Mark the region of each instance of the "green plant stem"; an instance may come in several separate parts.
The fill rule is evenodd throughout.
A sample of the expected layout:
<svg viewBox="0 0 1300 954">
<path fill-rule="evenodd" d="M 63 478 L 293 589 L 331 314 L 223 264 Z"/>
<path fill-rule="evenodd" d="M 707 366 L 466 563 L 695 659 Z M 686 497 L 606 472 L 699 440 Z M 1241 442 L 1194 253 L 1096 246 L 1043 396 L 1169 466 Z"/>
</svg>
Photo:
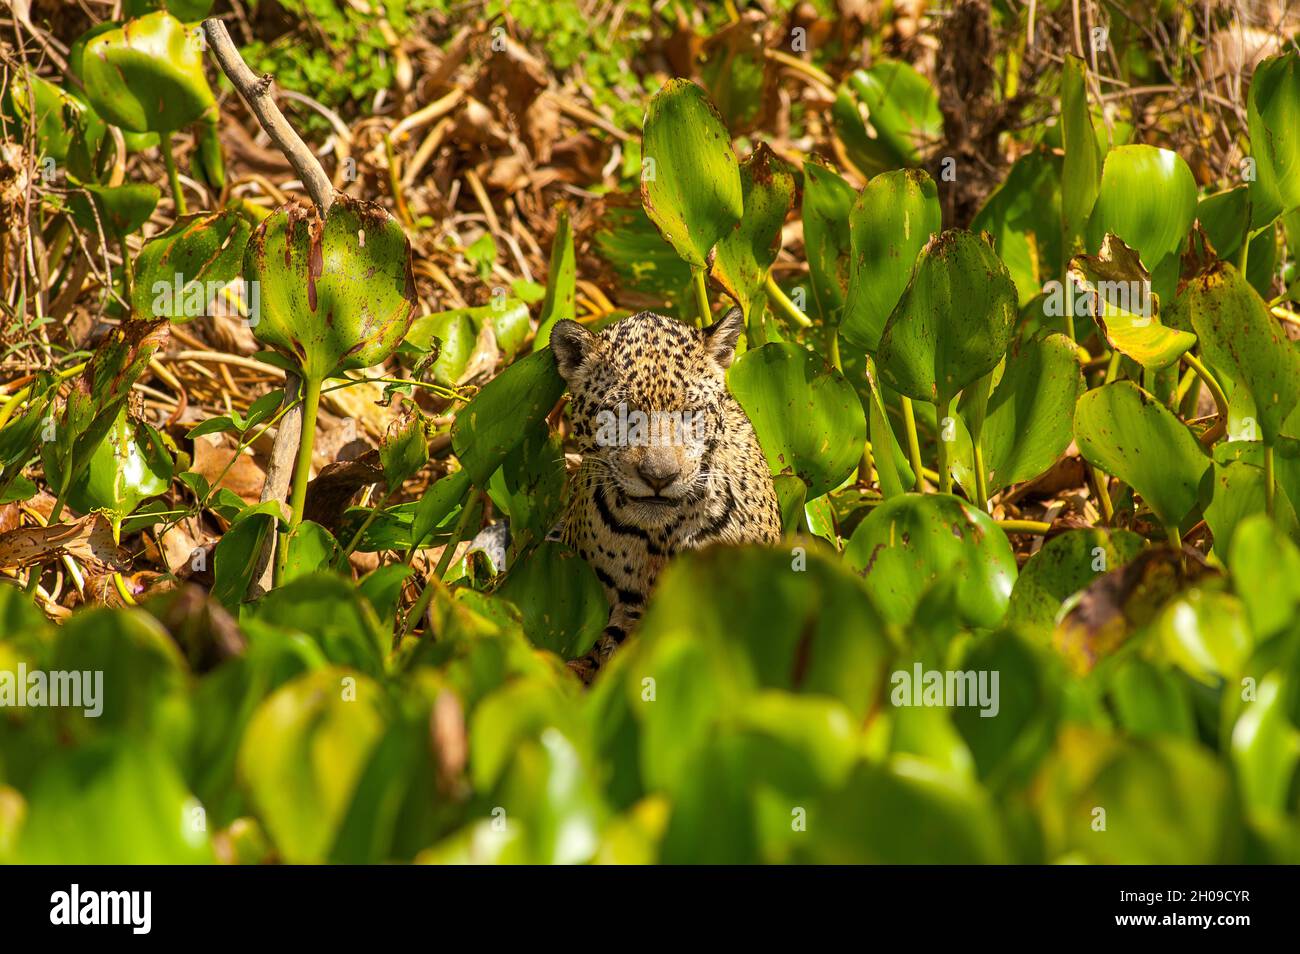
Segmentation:
<svg viewBox="0 0 1300 954">
<path fill-rule="evenodd" d="M 829 355 L 832 366 L 838 371 L 842 371 L 841 358 L 838 339 L 838 332 L 832 328 L 829 333 Z"/>
<path fill-rule="evenodd" d="M 169 179 L 176 213 L 177 217 L 187 215 L 187 208 L 174 157 L 171 150 L 171 132 L 162 132 L 159 137 L 160 143 L 160 149 Z"/>
<path fill-rule="evenodd" d="M 812 322 L 794 303 L 783 291 L 769 272 L 764 283 L 769 299 L 784 316 L 798 326 L 807 328 L 812 326 Z"/>
<path fill-rule="evenodd" d="M 924 492 L 924 476 L 919 441 L 911 399 L 905 395 L 900 395 L 900 402 L 902 407 L 907 438 L 910 462 L 915 476 L 915 489 L 919 492 Z"/>
<path fill-rule="evenodd" d="M 1169 543 L 1175 550 L 1177 554 L 1179 563 L 1181 567 L 1185 568 L 1185 560 L 1181 535 L 1178 526 L 1175 524 L 1166 528 Z"/>
<path fill-rule="evenodd" d="M 982 439 L 974 439 L 973 444 L 973 460 L 975 471 L 975 482 L 976 504 L 982 511 L 987 511 L 988 505 L 987 479 L 982 450 Z"/>
<path fill-rule="evenodd" d="M 692 269 L 694 289 L 695 289 L 696 302 L 701 328 L 707 327 L 711 322 L 712 314 L 709 302 L 705 273 L 703 267 L 697 267 Z"/>
<path fill-rule="evenodd" d="M 1271 518 L 1274 514 L 1275 504 L 1275 477 L 1274 448 L 1270 445 L 1264 445 L 1264 460 L 1266 503 L 1266 512 Z"/>
<path fill-rule="evenodd" d="M 1047 522 L 1027 520 L 998 520 L 997 525 L 1005 532 L 1012 533 L 1045 534 L 1050 531 L 1052 524 Z"/>
<path fill-rule="evenodd" d="M 1065 238 L 1065 246 L 1066 260 L 1062 269 L 1061 281 L 1064 298 L 1064 316 L 1066 334 L 1070 341 L 1076 343 L 1073 309 L 1073 297 L 1069 273 L 1069 257 L 1074 237 L 1067 231 Z"/>
<path fill-rule="evenodd" d="M 950 417 L 951 407 L 951 397 L 941 401 L 937 406 L 939 432 L 938 437 L 938 469 L 940 492 L 946 494 L 951 493 L 952 481 L 949 466 L 949 452 L 948 441 L 943 437 L 944 421 Z"/>
<path fill-rule="evenodd" d="M 295 465 L 290 503 L 291 514 L 289 524 L 290 531 L 296 528 L 302 521 L 305 498 L 312 458 L 316 425 L 321 395 L 321 381 L 303 378 L 303 413 L 298 453 Z"/>
<path fill-rule="evenodd" d="M 1202 438 L 1203 443 L 1211 444 L 1226 431 L 1228 419 L 1228 400 L 1225 393 L 1219 383 L 1199 359 L 1189 352 L 1182 354 L 1183 361 L 1191 368 L 1207 387 L 1210 392 L 1215 403 L 1218 420 L 1215 426 L 1205 433 Z"/>
</svg>

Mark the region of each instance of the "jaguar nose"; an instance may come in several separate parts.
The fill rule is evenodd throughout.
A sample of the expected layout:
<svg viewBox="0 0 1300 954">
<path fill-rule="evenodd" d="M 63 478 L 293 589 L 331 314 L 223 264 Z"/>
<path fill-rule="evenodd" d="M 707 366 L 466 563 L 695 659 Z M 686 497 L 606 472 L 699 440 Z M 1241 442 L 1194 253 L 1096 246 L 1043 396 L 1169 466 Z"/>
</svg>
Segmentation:
<svg viewBox="0 0 1300 954">
<path fill-rule="evenodd" d="M 680 475 L 680 468 L 675 461 L 657 460 L 646 460 L 637 467 L 638 476 L 658 494 L 671 485 Z"/>
</svg>

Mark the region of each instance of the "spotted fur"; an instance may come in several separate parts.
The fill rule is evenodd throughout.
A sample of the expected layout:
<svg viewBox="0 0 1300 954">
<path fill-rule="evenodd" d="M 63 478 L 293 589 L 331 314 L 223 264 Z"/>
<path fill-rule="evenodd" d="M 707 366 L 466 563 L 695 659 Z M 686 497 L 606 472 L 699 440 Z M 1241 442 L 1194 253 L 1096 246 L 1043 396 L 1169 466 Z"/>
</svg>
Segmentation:
<svg viewBox="0 0 1300 954">
<path fill-rule="evenodd" d="M 588 676 L 636 626 L 657 577 L 673 554 L 718 543 L 777 542 L 781 532 L 780 513 L 768 467 L 750 421 L 726 388 L 725 378 L 743 322 L 738 308 L 703 331 L 648 311 L 631 316 L 595 334 L 573 321 L 557 322 L 550 339 L 559 370 L 569 385 L 573 435 L 583 456 L 562 529 L 562 539 L 589 562 L 604 588 L 611 607 L 608 625 L 592 654 L 577 669 Z M 628 415 L 639 410 L 660 439 L 609 440 L 608 424 L 621 410 Z M 674 427 L 674 420 L 689 420 L 689 428 Z"/>
</svg>

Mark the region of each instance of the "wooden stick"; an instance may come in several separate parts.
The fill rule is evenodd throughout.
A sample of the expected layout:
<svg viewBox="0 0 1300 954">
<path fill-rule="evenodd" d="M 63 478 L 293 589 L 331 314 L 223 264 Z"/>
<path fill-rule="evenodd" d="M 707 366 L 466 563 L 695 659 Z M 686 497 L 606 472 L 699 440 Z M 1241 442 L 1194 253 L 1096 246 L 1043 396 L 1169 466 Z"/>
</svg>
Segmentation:
<svg viewBox="0 0 1300 954">
<path fill-rule="evenodd" d="M 269 73 L 259 79 L 246 64 L 234 44 L 223 21 L 217 18 L 208 18 L 203 24 L 205 36 L 218 64 L 272 141 L 293 167 L 323 219 L 333 202 L 335 193 L 332 183 L 317 159 L 282 114 L 272 96 L 273 79 Z M 289 495 L 291 477 L 298 453 L 302 423 L 302 404 L 294 404 L 301 384 L 296 375 L 287 374 L 283 408 L 289 405 L 277 428 L 260 497 L 261 501 L 278 500 L 283 511 Z M 251 596 L 270 589 L 276 535 L 271 533 L 259 557 Z"/>
</svg>

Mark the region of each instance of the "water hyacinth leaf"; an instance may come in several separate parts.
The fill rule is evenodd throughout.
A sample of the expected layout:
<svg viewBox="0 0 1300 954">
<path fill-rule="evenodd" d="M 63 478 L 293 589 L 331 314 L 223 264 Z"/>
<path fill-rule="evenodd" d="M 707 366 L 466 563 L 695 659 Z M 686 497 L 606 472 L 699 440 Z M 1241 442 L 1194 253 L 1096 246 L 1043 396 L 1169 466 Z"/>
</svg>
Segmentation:
<svg viewBox="0 0 1300 954">
<path fill-rule="evenodd" d="M 318 863 L 327 859 L 371 754 L 384 734 L 383 689 L 367 676 L 348 669 L 329 666 L 306 674 L 281 687 L 261 703 L 248 725 L 238 755 L 239 773 L 281 857 L 290 864 Z"/>
<path fill-rule="evenodd" d="M 280 504 L 274 500 L 251 506 L 240 513 L 217 543 L 213 553 L 214 584 L 211 595 L 229 610 L 234 610 L 244 599 L 257 568 L 258 560 L 268 536 L 274 528 L 280 513 Z"/>
<path fill-rule="evenodd" d="M 106 127 L 89 104 L 38 75 L 28 67 L 12 76 L 3 96 L 4 113 L 24 125 L 29 123 L 35 127 L 35 141 L 41 157 L 50 157 L 60 164 L 66 160 L 76 138 L 80 136 L 83 148 L 93 152 L 97 149 Z"/>
<path fill-rule="evenodd" d="M 252 229 L 246 219 L 233 209 L 218 212 L 205 212 L 183 217 L 167 230 L 146 242 L 136 258 L 132 304 L 135 314 L 181 322 L 206 314 L 213 297 L 241 274 L 245 249 Z"/>
<path fill-rule="evenodd" d="M 1206 523 L 1212 534 L 1214 552 L 1221 558 L 1228 552 L 1238 524 L 1252 514 L 1265 512 L 1267 499 L 1265 473 L 1262 468 L 1243 459 L 1221 461 L 1216 459 L 1204 475 L 1202 483 L 1202 508 Z M 1220 448 L 1232 448 L 1230 443 L 1215 448 L 1215 457 L 1219 457 Z"/>
<path fill-rule="evenodd" d="M 410 244 L 395 219 L 376 204 L 337 193 L 323 223 L 314 207 L 299 203 L 283 206 L 264 219 L 249 239 L 242 266 L 246 284 L 259 283 L 260 312 L 251 323 L 256 338 L 297 363 L 307 381 L 321 381 L 344 370 L 370 367 L 383 361 L 398 347 L 410 325 L 416 303 Z"/>
<path fill-rule="evenodd" d="M 99 235 L 101 227 L 106 237 L 119 239 L 140 229 L 150 218 L 161 195 L 159 188 L 151 183 L 128 183 L 118 186 L 104 186 L 93 183 L 76 181 L 69 175 L 70 192 L 68 198 L 68 207 L 74 221 L 92 235 Z"/>
<path fill-rule="evenodd" d="M 831 111 L 835 129 L 851 162 L 867 177 L 904 166 L 918 166 L 931 145 L 941 138 L 943 120 L 937 94 L 930 82 L 907 63 L 881 58 L 868 69 L 855 71 L 839 88 Z"/>
<path fill-rule="evenodd" d="M 1081 453 L 1090 463 L 1132 485 L 1166 528 L 1176 528 L 1197 503 L 1199 484 L 1211 461 L 1189 428 L 1151 395 L 1130 381 L 1118 381 L 1087 392 L 1079 400 L 1074 413 L 1074 435 Z"/>
<path fill-rule="evenodd" d="M 1158 370 L 1173 364 L 1197 342 L 1195 334 L 1164 326 L 1159 319 L 1157 301 L 1151 289 L 1151 281 L 1136 252 L 1113 233 L 1107 233 L 1097 256 L 1083 255 L 1071 259 L 1069 274 L 1073 284 L 1084 293 L 1086 305 L 1083 311 L 1092 317 L 1111 345 L 1149 370 Z"/>
<path fill-rule="evenodd" d="M 740 166 L 744 213 L 738 227 L 723 237 L 717 245 L 712 275 L 742 308 L 747 320 L 754 304 L 764 299 L 764 285 L 771 266 L 780 249 L 781 229 L 795 194 L 794 176 L 788 165 L 778 158 L 766 144 L 761 143 Z"/>
<path fill-rule="evenodd" d="M 864 577 L 868 591 L 888 622 L 903 626 L 910 622 L 923 602 L 930 599 L 949 601 L 966 624 L 990 629 L 998 625 L 1006 614 L 1017 573 L 1015 556 L 1004 533 L 988 515 L 952 495 L 907 493 L 890 499 L 874 509 L 856 528 L 845 550 L 846 565 Z"/>
<path fill-rule="evenodd" d="M 547 415 L 564 392 L 565 385 L 557 370 L 553 353 L 547 347 L 514 363 L 487 384 L 457 415 L 452 427 L 452 447 L 474 484 L 482 489 L 507 456 L 523 441 L 532 426 Z"/>
<path fill-rule="evenodd" d="M 1291 788 L 1297 763 L 1300 759 L 1300 732 L 1288 717 L 1289 687 L 1285 673 L 1274 671 L 1260 680 L 1256 697 L 1242 712 L 1233 727 L 1231 742 L 1231 756 L 1241 782 L 1244 800 L 1252 810 L 1266 816 L 1285 811 L 1287 795 Z"/>
<path fill-rule="evenodd" d="M 851 384 L 819 356 L 796 344 L 771 343 L 743 354 L 728 371 L 728 387 L 749 416 L 773 474 L 795 474 L 806 483 L 808 500 L 837 488 L 853 471 L 860 459 L 867 426 L 861 402 Z"/>
<path fill-rule="evenodd" d="M 1016 289 L 1004 264 L 985 240 L 968 232 L 949 230 L 932 239 L 923 249 L 910 282 L 884 328 L 877 357 L 884 384 L 912 398 L 940 405 L 994 368 L 1005 352 L 1018 316 Z"/>
<path fill-rule="evenodd" d="M 850 252 L 847 296 L 839 329 L 845 340 L 855 346 L 874 353 L 890 314 L 908 284 L 916 258 L 933 235 L 941 230 L 941 212 L 935 183 L 925 171 L 908 169 L 884 173 L 872 179 L 855 200 L 849 215 Z"/>
<path fill-rule="evenodd" d="M 1229 551 L 1229 566 L 1233 569 L 1235 590 L 1244 603 L 1253 633 L 1262 641 L 1287 627 L 1300 611 L 1300 549 L 1264 514 L 1256 514 L 1241 520 L 1232 538 Z"/>
<path fill-rule="evenodd" d="M 855 193 L 845 180 L 828 166 L 811 160 L 804 165 L 804 185 L 802 207 L 804 238 L 812 295 L 811 316 L 819 317 L 824 327 L 833 327 L 839 322 L 848 280 L 850 243 L 849 232 L 849 216 L 855 200 Z"/>
<path fill-rule="evenodd" d="M 1088 224 L 1088 245 L 1090 249 L 1100 249 L 1105 234 L 1113 232 L 1139 254 L 1142 263 L 1154 274 L 1168 256 L 1177 253 L 1194 220 L 1197 204 L 1196 182 L 1185 160 L 1175 152 L 1146 145 L 1126 145 L 1114 148 L 1107 154 L 1103 168 L 1100 190 Z"/>
<path fill-rule="evenodd" d="M 513 566 L 497 593 L 500 597 L 515 603 L 523 617 L 525 633 L 535 645 L 553 651 L 567 659 L 580 657 L 590 649 L 607 621 L 607 605 L 600 582 L 589 564 L 560 544 L 546 541 Z"/>
<path fill-rule="evenodd" d="M 418 504 L 413 518 L 411 530 L 411 543 L 416 546 L 422 544 L 429 535 L 465 498 L 471 488 L 469 473 L 464 470 L 459 470 L 439 480 L 425 491 Z"/>
<path fill-rule="evenodd" d="M 1204 355 L 1214 366 L 1227 374 L 1238 388 L 1244 389 L 1254 403 L 1259 431 L 1266 445 L 1275 443 L 1282 432 L 1282 424 L 1300 403 L 1300 355 L 1278 321 L 1271 316 L 1268 306 L 1231 264 L 1217 263 L 1191 280 L 1183 290 L 1181 301 L 1199 338 Z"/>
<path fill-rule="evenodd" d="M 867 372 L 870 391 L 868 403 L 869 438 L 871 442 L 872 460 L 882 494 L 886 499 L 898 495 L 915 486 L 916 479 L 906 455 L 893 430 L 879 389 L 875 380 L 874 368 Z"/>
<path fill-rule="evenodd" d="M 702 90 L 689 80 L 671 79 L 651 99 L 643 125 L 641 197 L 647 215 L 681 258 L 695 268 L 705 268 L 715 244 L 741 220 L 743 206 L 739 169 L 724 123 Z"/>
<path fill-rule="evenodd" d="M 1234 260 L 1241 249 L 1250 225 L 1251 203 L 1248 186 L 1244 185 L 1201 198 L 1197 207 L 1197 221 L 1219 257 L 1225 260 Z"/>
<path fill-rule="evenodd" d="M 203 50 L 188 27 L 165 11 L 157 11 L 98 34 L 87 42 L 81 60 L 81 72 L 88 98 L 99 114 L 109 121 L 131 132 L 167 132 L 184 128 L 211 108 L 215 101 L 203 71 Z"/>
<path fill-rule="evenodd" d="M 1300 139 L 1296 132 L 1300 127 L 1300 58 L 1294 51 L 1266 59 L 1255 67 L 1248 97 L 1248 120 L 1252 157 L 1255 162 L 1255 177 L 1250 186 L 1252 202 L 1252 227 L 1257 229 L 1300 206 Z"/>
<path fill-rule="evenodd" d="M 116 523 L 133 513 L 142 502 L 169 490 L 173 461 L 162 445 L 160 436 L 153 429 L 131 420 L 124 404 L 108 430 L 104 440 L 92 451 L 88 462 L 66 486 L 66 503 L 79 513 L 102 512 Z M 44 444 L 43 458 L 47 477 L 53 486 L 63 487 L 62 464 L 52 442 Z"/>
<path fill-rule="evenodd" d="M 213 863 L 214 857 L 206 826 L 194 824 L 195 814 L 203 808 L 188 790 L 174 762 L 161 748 L 124 737 L 112 737 L 73 750 L 62 746 L 40 770 L 29 789 L 29 814 L 19 836 L 16 859 L 23 864 L 76 864 L 99 865 L 153 864 L 164 865 Z"/>
<path fill-rule="evenodd" d="M 544 298 L 539 318 L 538 328 L 533 347 L 537 350 L 548 345 L 551 329 L 558 320 L 576 318 L 576 269 L 572 227 L 568 208 L 561 208 L 558 214 L 557 224 L 552 246 Z"/>
<path fill-rule="evenodd" d="M 1007 623 L 1045 638 L 1050 637 L 1056 617 L 1064 601 L 1090 584 L 1101 575 L 1130 561 L 1145 545 L 1143 538 L 1129 530 L 1071 529 L 1050 539 L 1022 567 L 1011 592 Z"/>
<path fill-rule="evenodd" d="M 1061 92 L 1061 136 L 1064 158 L 1061 173 L 1061 206 L 1062 224 L 1068 241 L 1082 234 L 1097 201 L 1101 178 L 1102 160 L 1088 105 L 1085 86 L 1086 66 L 1082 60 L 1072 55 L 1066 55 L 1062 69 Z"/>
<path fill-rule="evenodd" d="M 1194 588 L 1184 592 L 1164 607 L 1153 628 L 1159 652 L 1198 681 L 1210 685 L 1217 685 L 1222 680 L 1234 681 L 1243 671 L 1254 644 L 1242 603 L 1236 596 L 1222 592 Z"/>
<path fill-rule="evenodd" d="M 305 520 L 290 531 L 286 539 L 287 551 L 280 582 L 282 584 L 329 568 L 337 561 L 341 549 L 338 542 L 326 528 L 310 520 Z"/>
<path fill-rule="evenodd" d="M 1023 308 L 1038 295 L 1046 281 L 1059 277 L 1063 258 L 1061 218 L 1062 198 L 1062 159 L 1042 149 L 1029 152 L 1016 160 L 1005 179 L 993 192 L 971 222 L 971 231 L 987 232 L 993 236 L 995 249 L 1006 264 L 1019 292 L 1019 304 Z"/>
</svg>

